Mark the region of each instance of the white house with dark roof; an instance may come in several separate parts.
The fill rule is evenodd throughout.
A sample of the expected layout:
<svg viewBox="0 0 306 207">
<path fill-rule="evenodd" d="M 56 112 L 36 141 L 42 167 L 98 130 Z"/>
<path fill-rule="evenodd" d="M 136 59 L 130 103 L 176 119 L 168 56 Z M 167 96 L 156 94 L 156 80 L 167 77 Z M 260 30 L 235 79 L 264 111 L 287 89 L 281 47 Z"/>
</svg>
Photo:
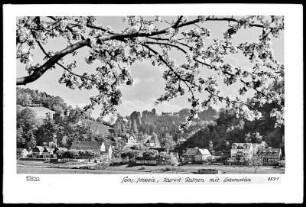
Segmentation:
<svg viewBox="0 0 306 207">
<path fill-rule="evenodd" d="M 185 163 L 201 163 L 208 160 L 209 157 L 211 157 L 211 153 L 206 149 L 201 149 L 197 147 L 193 148 L 187 148 L 185 152 L 184 152 L 182 156 L 184 164 Z"/>
<path fill-rule="evenodd" d="M 156 148 L 160 148 L 160 144 L 157 136 L 153 131 L 153 134 L 151 135 L 147 135 L 143 141 L 143 144 L 149 147 Z"/>
<path fill-rule="evenodd" d="M 199 153 L 200 151 L 202 161 L 204 161 L 208 160 L 209 157 L 211 157 L 211 154 L 208 149 L 199 149 Z"/>
<path fill-rule="evenodd" d="M 270 147 L 266 149 L 261 153 L 260 157 L 261 156 L 263 163 L 263 165 L 277 165 L 280 160 L 282 153 L 281 149 L 279 148 L 272 148 Z"/>
<path fill-rule="evenodd" d="M 113 148 L 111 143 L 103 140 L 104 141 L 80 141 L 82 142 L 77 141 L 73 142 L 72 147 L 71 145 L 70 149 L 81 150 L 90 150 L 94 152 L 99 156 L 102 158 L 112 159 L 113 155 Z"/>
</svg>

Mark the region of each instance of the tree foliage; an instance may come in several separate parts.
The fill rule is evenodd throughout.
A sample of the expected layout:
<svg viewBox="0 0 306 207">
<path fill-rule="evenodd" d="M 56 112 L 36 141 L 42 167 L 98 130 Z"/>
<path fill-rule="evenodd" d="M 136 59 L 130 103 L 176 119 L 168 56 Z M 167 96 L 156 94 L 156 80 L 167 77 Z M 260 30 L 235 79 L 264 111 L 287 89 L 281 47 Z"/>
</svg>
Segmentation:
<svg viewBox="0 0 306 207">
<path fill-rule="evenodd" d="M 147 135 L 152 135 L 152 139 L 155 140 L 155 143 L 160 143 L 161 147 L 164 147 L 168 149 L 172 149 L 175 145 L 177 140 L 182 136 L 200 129 L 205 122 L 214 120 L 218 112 L 212 108 L 207 109 L 199 112 L 199 118 L 193 119 L 193 123 L 189 127 L 184 129 L 184 133 L 179 129 L 179 125 L 190 115 L 190 111 L 187 109 L 183 109 L 177 112 L 169 114 L 158 114 L 148 111 L 142 111 L 142 113 L 136 111 L 132 112 L 130 116 L 125 117 L 119 116 L 114 124 L 113 133 L 114 136 L 119 136 L 124 137 L 128 133 L 134 133 L 138 131 L 139 138 L 144 140 Z M 136 124 L 139 123 L 139 125 Z"/>
<path fill-rule="evenodd" d="M 94 131 L 93 126 L 102 125 L 92 121 L 90 115 L 86 114 L 78 107 L 73 108 L 67 105 L 61 97 L 50 95 L 44 92 L 41 92 L 27 88 L 21 88 L 17 87 L 17 134 L 17 147 L 31 147 L 37 145 L 41 146 L 45 143 L 53 142 L 53 138 L 57 138 L 59 147 L 70 147 L 74 140 L 82 140 L 99 139 L 101 137 L 93 132 Z M 42 106 L 54 110 L 58 109 L 57 112 L 62 112 L 68 109 L 70 113 L 55 119 L 39 120 L 36 117 L 35 111 L 32 110 L 30 106 L 34 106 Z M 28 97 L 29 102 L 24 102 L 23 97 Z M 28 105 L 30 107 L 23 108 Z"/>
<path fill-rule="evenodd" d="M 134 63 L 146 60 L 157 66 L 164 67 L 163 77 L 166 81 L 164 92 L 156 102 L 168 101 L 186 93 L 190 93 L 191 115 L 186 119 L 190 122 L 200 108 L 207 108 L 210 104 L 222 102 L 236 110 L 237 114 L 251 120 L 261 116 L 256 110 L 251 109 L 254 104 L 272 102 L 280 103 L 284 95 L 282 90 L 269 90 L 266 84 L 273 81 L 284 83 L 284 66 L 277 61 L 272 50 L 271 40 L 278 37 L 284 28 L 284 18 L 279 16 L 249 16 L 243 17 L 221 16 L 200 16 L 188 18 L 184 16 L 174 17 L 170 20 L 157 17 L 149 17 L 129 16 L 123 19 L 126 27 L 123 31 L 115 31 L 108 26 L 102 25 L 99 17 L 85 16 L 79 17 L 47 16 L 49 17 L 32 16 L 18 18 L 16 30 L 17 60 L 25 64 L 25 68 L 28 72 L 27 76 L 17 78 L 17 85 L 24 85 L 37 80 L 46 72 L 56 67 L 62 68 L 63 72 L 59 82 L 72 89 L 78 88 L 90 90 L 94 88 L 98 90 L 98 95 L 90 97 L 90 103 L 85 109 L 93 108 L 97 104 L 102 105 L 102 115 L 109 113 L 114 113 L 122 95 L 119 86 L 123 84 L 132 85 L 131 67 Z M 68 55 L 75 56 L 81 48 L 87 48 L 87 55 L 85 59 L 88 64 L 98 64 L 94 72 L 85 71 L 81 74 L 77 74 L 74 69 L 78 67 L 78 61 L 66 62 Z M 210 40 L 211 33 L 206 23 L 227 22 L 229 27 L 224 31 L 223 38 Z M 232 40 L 243 29 L 259 32 L 257 40 L 237 43 Z M 244 55 L 250 62 L 249 68 L 243 68 L 226 61 L 226 57 L 237 54 Z M 219 85 L 216 77 L 222 80 L 222 84 L 228 86 L 239 84 L 239 96 L 234 97 L 224 94 Z M 47 49 L 48 42 L 53 39 L 62 39 L 66 41 L 66 45 L 54 51 Z M 271 113 L 278 119 L 277 126 L 282 125 L 283 104 Z M 35 62 L 34 52 L 37 48 L 46 56 L 42 62 Z M 249 102 L 246 104 L 242 96 L 250 91 L 253 95 Z M 173 51 L 180 52 L 183 58 L 178 61 L 171 55 Z M 208 98 L 200 99 L 198 93 L 205 93 Z M 212 71 L 217 75 L 203 75 L 206 71 Z"/>
<path fill-rule="evenodd" d="M 33 90 L 29 88 L 23 88 L 17 87 L 16 92 L 16 101 L 17 105 L 24 106 L 24 107 L 34 105 L 40 105 L 54 111 L 63 112 L 63 110 L 65 110 L 69 108 L 62 98 L 58 96 L 53 96 L 48 94 L 44 92 L 41 92 L 37 90 Z"/>
<path fill-rule="evenodd" d="M 41 146 L 44 144 L 42 143 L 48 143 L 53 141 L 53 138 L 58 137 L 58 135 L 63 129 L 63 127 L 56 123 L 55 123 L 51 120 L 46 120 L 35 132 L 36 140 L 38 145 Z"/>
<path fill-rule="evenodd" d="M 258 111 L 264 115 L 261 118 L 257 120 L 250 121 L 244 118 L 238 117 L 237 118 L 235 110 L 231 109 L 222 109 L 219 113 L 219 117 L 215 121 L 215 123 L 210 123 L 204 126 L 197 131 L 193 134 L 188 137 L 187 141 L 177 148 L 180 150 L 190 147 L 209 148 L 209 144 L 212 139 L 213 144 L 216 151 L 221 151 L 227 148 L 233 143 L 260 143 L 264 140 L 269 146 L 279 148 L 282 144 L 282 136 L 284 136 L 284 126 L 275 128 L 275 124 L 277 123 L 276 118 L 269 115 L 274 108 L 274 103 L 267 103 L 261 107 L 257 108 Z"/>
<path fill-rule="evenodd" d="M 33 133 L 38 129 L 39 123 L 37 119 L 35 117 L 36 115 L 34 111 L 28 108 L 20 109 L 19 107 L 19 111 L 17 108 L 17 147 L 32 147 L 36 145 L 36 141 Z"/>
<path fill-rule="evenodd" d="M 174 141 L 171 135 L 167 133 L 163 138 L 161 144 L 161 145 L 167 149 L 167 150 L 171 150 L 174 149 L 176 143 Z"/>
</svg>

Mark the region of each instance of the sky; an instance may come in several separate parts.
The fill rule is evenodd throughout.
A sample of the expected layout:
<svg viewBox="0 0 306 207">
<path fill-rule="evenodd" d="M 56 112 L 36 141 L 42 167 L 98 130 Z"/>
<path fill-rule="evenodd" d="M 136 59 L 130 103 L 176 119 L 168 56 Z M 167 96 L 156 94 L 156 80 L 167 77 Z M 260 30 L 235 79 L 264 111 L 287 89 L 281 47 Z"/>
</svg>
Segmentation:
<svg viewBox="0 0 306 207">
<path fill-rule="evenodd" d="M 188 96 L 185 95 L 176 99 L 156 105 L 154 104 L 157 98 L 163 93 L 165 81 L 162 79 L 163 67 L 153 66 L 147 60 L 133 65 L 131 70 L 134 80 L 134 84 L 130 86 L 123 85 L 120 87 L 122 91 L 122 103 L 118 108 L 118 112 L 125 116 L 130 114 L 134 111 L 150 110 L 154 107 L 158 113 L 165 112 L 174 112 L 190 106 L 187 100 Z M 26 85 L 24 87 L 38 90 L 56 96 L 62 97 L 68 105 L 83 107 L 89 103 L 89 97 L 97 93 L 93 90 L 72 90 L 57 82 L 63 71 L 60 67 L 56 67 L 55 69 L 48 71 L 40 78 L 34 82 Z M 94 71 L 94 66 L 87 65 L 85 61 L 86 48 L 82 48 L 77 56 L 73 58 L 70 56 L 64 59 L 67 64 L 74 59 L 78 61 L 78 67 L 73 71 L 81 74 L 86 71 Z M 219 22 L 215 23 L 204 23 L 211 32 L 211 36 L 208 40 L 208 43 L 215 39 L 221 38 L 225 30 L 226 32 L 227 23 Z M 234 43 L 250 41 L 255 40 L 258 35 L 259 30 L 253 29 L 249 30 L 240 30 L 234 38 Z M 124 24 L 121 17 L 103 17 L 98 19 L 102 25 L 108 25 L 118 32 L 124 29 Z M 283 62 L 284 56 L 284 43 L 283 34 L 277 39 L 272 41 L 275 54 L 279 62 Z M 226 58 L 229 63 L 242 67 L 247 67 L 249 64 L 247 60 L 238 55 L 233 55 Z M 58 39 L 50 41 L 45 49 L 50 49 L 56 51 L 63 49 L 65 46 L 65 41 Z M 25 66 L 17 61 L 17 78 L 26 75 Z M 234 94 L 235 88 L 228 87 L 221 84 L 220 88 L 224 94 Z M 34 52 L 34 62 L 41 62 L 43 57 L 42 53 L 38 50 Z M 98 105 L 92 113 L 92 117 L 98 117 L 101 109 Z M 179 59 L 179 56 L 175 51 L 172 56 Z M 205 75 L 210 75 L 208 71 L 204 71 Z M 199 97 L 206 98 L 205 93 Z M 212 106 L 217 109 L 221 106 Z M 170 20 L 173 17 L 165 17 Z"/>
</svg>

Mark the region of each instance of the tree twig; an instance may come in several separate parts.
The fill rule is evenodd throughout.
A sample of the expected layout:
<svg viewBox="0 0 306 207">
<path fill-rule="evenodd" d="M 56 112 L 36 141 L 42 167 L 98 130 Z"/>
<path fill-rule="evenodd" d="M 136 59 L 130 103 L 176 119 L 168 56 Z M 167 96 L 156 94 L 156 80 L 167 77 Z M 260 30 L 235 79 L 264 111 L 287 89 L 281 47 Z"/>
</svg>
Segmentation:
<svg viewBox="0 0 306 207">
<path fill-rule="evenodd" d="M 86 39 L 69 46 L 59 52 L 50 58 L 42 65 L 34 70 L 34 71 L 31 75 L 18 78 L 17 79 L 17 85 L 25 85 L 34 81 L 41 77 L 41 76 L 62 58 L 66 55 L 73 52 L 74 51 L 87 45 L 89 45 L 89 39 Z"/>
</svg>

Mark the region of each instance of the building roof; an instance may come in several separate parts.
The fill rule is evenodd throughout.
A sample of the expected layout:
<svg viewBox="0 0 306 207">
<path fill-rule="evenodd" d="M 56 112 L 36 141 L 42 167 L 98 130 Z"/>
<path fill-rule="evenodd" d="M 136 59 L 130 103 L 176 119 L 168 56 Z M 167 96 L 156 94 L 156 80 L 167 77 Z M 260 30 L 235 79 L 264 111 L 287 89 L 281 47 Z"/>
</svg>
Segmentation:
<svg viewBox="0 0 306 207">
<path fill-rule="evenodd" d="M 124 151 L 128 151 L 136 149 L 137 150 L 143 150 L 147 148 L 148 147 L 146 147 L 141 143 L 133 143 L 131 144 L 126 144 L 123 148 L 122 150 Z"/>
<path fill-rule="evenodd" d="M 203 155 L 211 155 L 211 153 L 207 150 L 209 149 L 199 149 L 200 153 Z"/>
<path fill-rule="evenodd" d="M 178 141 L 181 142 L 185 142 L 187 140 L 184 138 L 179 138 Z"/>
<path fill-rule="evenodd" d="M 52 152 L 57 148 L 50 147 L 46 146 L 48 147 L 44 147 L 45 150 L 46 148 L 48 152 Z"/>
<path fill-rule="evenodd" d="M 104 143 L 106 149 L 106 153 L 111 145 L 111 143 L 110 142 L 102 141 L 84 141 L 80 142 L 76 141 L 71 145 L 71 148 L 69 149 L 84 150 L 92 150 L 98 152 L 100 152 L 102 143 Z"/>
<path fill-rule="evenodd" d="M 232 149 L 236 149 L 234 148 L 239 149 L 244 149 L 245 146 L 247 146 L 249 150 L 252 146 L 253 148 L 253 143 L 233 143 L 232 145 Z"/>
<path fill-rule="evenodd" d="M 149 135 L 143 140 L 143 143 L 147 143 L 153 141 L 151 140 L 152 136 L 150 135 Z"/>
<path fill-rule="evenodd" d="M 269 150 L 269 148 L 265 150 L 260 154 L 263 156 L 272 156 L 279 157 L 281 153 L 281 149 L 279 148 L 270 148 Z"/>
<path fill-rule="evenodd" d="M 205 155 L 211 155 L 211 154 L 208 149 L 191 148 L 190 148 L 187 148 L 186 153 L 185 151 L 184 155 L 194 155 L 198 154 Z"/>
<path fill-rule="evenodd" d="M 44 148 L 43 146 L 37 146 L 33 148 L 33 152 L 38 152 L 39 149 L 39 152 L 43 152 Z"/>
<path fill-rule="evenodd" d="M 100 152 L 105 153 L 109 152 L 109 150 L 112 150 L 111 145 L 111 144 L 104 142 L 103 141 L 100 147 Z M 103 149 L 102 150 L 103 146 L 102 148 L 103 144 L 105 148 Z"/>
<path fill-rule="evenodd" d="M 194 148 L 187 148 L 186 153 L 185 151 L 184 155 L 196 155 L 198 153 L 198 149 Z"/>
<path fill-rule="evenodd" d="M 113 139 L 117 142 L 123 140 L 125 138 L 119 137 L 113 137 Z"/>
<path fill-rule="evenodd" d="M 62 147 L 57 147 L 52 149 L 55 149 L 53 151 L 61 150 L 62 151 L 67 151 L 69 149 Z"/>
<path fill-rule="evenodd" d="M 160 143 L 158 139 L 156 134 L 153 132 L 155 134 L 151 135 L 149 135 L 141 142 L 145 144 L 146 143 L 154 143 L 156 147 L 160 147 Z"/>
</svg>

